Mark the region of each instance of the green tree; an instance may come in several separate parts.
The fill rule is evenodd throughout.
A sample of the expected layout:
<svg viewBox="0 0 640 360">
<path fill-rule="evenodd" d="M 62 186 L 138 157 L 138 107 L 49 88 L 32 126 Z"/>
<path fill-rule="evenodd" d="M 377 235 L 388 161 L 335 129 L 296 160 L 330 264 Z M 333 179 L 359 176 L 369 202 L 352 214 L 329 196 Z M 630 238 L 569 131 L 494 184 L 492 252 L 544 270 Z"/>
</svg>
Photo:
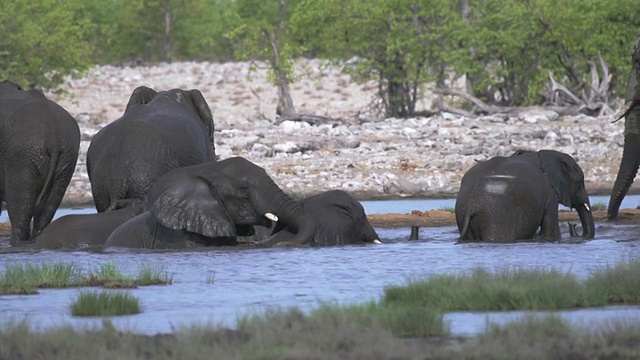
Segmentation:
<svg viewBox="0 0 640 360">
<path fill-rule="evenodd" d="M 485 0 L 470 3 L 470 16 L 466 23 L 469 28 L 469 36 L 465 44 L 469 50 L 472 61 L 465 65 L 458 63 L 453 66 L 458 70 L 464 70 L 472 84 L 474 94 L 491 103 L 500 103 L 506 105 L 522 105 L 539 104 L 544 101 L 543 94 L 550 81 L 549 73 L 575 95 L 575 100 L 590 101 L 596 94 L 604 101 L 621 87 L 615 87 L 622 72 L 628 71 L 628 50 L 637 35 L 639 8 L 632 4 L 633 0 L 623 0 L 614 3 L 602 0 Z M 606 75 L 598 62 L 601 55 L 610 72 Z M 598 69 L 601 77 L 598 84 L 592 77 Z M 599 84 L 605 89 L 595 89 Z M 609 80 L 615 85 L 609 86 Z"/>
<path fill-rule="evenodd" d="M 233 0 L 164 0 L 160 1 L 144 0 L 86 0 L 85 16 L 95 23 L 95 29 L 89 38 L 94 47 L 93 59 L 97 63 L 146 62 L 184 60 L 228 60 L 232 58 L 232 52 L 230 40 L 224 36 L 230 27 L 230 16 L 226 12 Z"/>
<path fill-rule="evenodd" d="M 333 60 L 343 60 L 353 56 L 357 58 L 357 66 L 352 70 L 357 79 L 364 81 L 374 79 L 378 84 L 378 94 L 385 117 L 411 117 L 416 111 L 416 104 L 426 83 L 433 81 L 441 83 L 445 81 L 447 64 L 461 55 L 458 45 L 463 29 L 459 2 L 449 0 L 356 0 L 345 2 L 338 0 L 305 0 L 298 8 L 295 18 L 296 29 L 313 48 L 322 49 L 324 55 Z"/>
<path fill-rule="evenodd" d="M 15 0 L 0 2 L 0 69 L 0 79 L 8 79 L 26 86 L 40 86 L 44 88 L 52 88 L 59 84 L 69 75 L 75 75 L 89 66 L 90 45 L 85 41 L 85 35 L 91 31 L 91 23 L 79 15 L 83 5 L 83 0 Z"/>
<path fill-rule="evenodd" d="M 272 1 L 256 0 L 238 0 L 232 3 L 236 9 L 234 21 L 236 26 L 228 33 L 235 43 L 235 54 L 240 59 L 247 59 L 255 61 L 265 61 L 269 67 L 269 77 L 271 81 L 278 89 L 278 103 L 276 111 L 279 116 L 287 118 L 294 118 L 298 116 L 290 92 L 290 83 L 295 80 L 294 67 L 294 59 L 303 52 L 304 48 L 292 40 L 291 28 L 288 24 L 292 11 L 296 6 L 296 0 L 285 1 L 285 0 Z"/>
</svg>

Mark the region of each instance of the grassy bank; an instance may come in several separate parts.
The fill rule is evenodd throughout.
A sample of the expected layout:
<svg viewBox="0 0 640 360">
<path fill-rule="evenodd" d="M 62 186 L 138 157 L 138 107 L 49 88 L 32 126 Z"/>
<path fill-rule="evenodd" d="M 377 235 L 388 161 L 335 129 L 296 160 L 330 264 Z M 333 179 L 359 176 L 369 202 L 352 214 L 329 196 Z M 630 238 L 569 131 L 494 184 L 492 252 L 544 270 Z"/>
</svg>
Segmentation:
<svg viewBox="0 0 640 360">
<path fill-rule="evenodd" d="M 0 347 L 0 359 L 85 359 L 89 353 L 92 359 L 476 359 L 631 359 L 640 357 L 640 324 L 615 323 L 596 330 L 573 327 L 556 317 L 528 317 L 505 326 L 493 326 L 485 333 L 475 338 L 459 339 L 435 338 L 401 338 L 394 335 L 377 322 L 362 323 L 350 317 L 333 317 L 323 311 L 306 316 L 296 309 L 284 312 L 270 313 L 262 317 L 245 319 L 237 331 L 216 326 L 193 326 L 181 329 L 172 334 L 147 336 L 118 331 L 106 321 L 102 328 L 77 330 L 67 326 L 48 331 L 32 331 L 26 323 L 19 323 L 8 326 L 0 331 L 0 343 L 7 345 Z"/>
<path fill-rule="evenodd" d="M 85 270 L 74 264 L 61 262 L 51 263 L 45 262 L 39 265 L 14 263 L 5 264 L 4 272 L 0 273 L 0 295 L 21 294 L 37 294 L 37 288 L 62 288 L 96 286 L 107 288 L 134 288 L 138 286 L 158 285 L 171 284 L 172 279 L 161 266 L 151 266 L 144 264 L 140 266 L 136 278 L 125 275 L 112 263 L 103 264 L 96 268 Z"/>
<path fill-rule="evenodd" d="M 621 262 L 615 266 L 594 271 L 587 279 L 579 281 L 574 275 L 546 269 L 534 270 L 508 269 L 492 273 L 480 268 L 468 274 L 435 276 L 423 281 L 414 281 L 402 286 L 394 286 L 386 288 L 381 302 L 382 306 L 402 306 L 432 308 L 444 311 L 534 310 L 552 310 L 600 306 L 612 304 L 640 304 L 640 261 Z"/>
</svg>

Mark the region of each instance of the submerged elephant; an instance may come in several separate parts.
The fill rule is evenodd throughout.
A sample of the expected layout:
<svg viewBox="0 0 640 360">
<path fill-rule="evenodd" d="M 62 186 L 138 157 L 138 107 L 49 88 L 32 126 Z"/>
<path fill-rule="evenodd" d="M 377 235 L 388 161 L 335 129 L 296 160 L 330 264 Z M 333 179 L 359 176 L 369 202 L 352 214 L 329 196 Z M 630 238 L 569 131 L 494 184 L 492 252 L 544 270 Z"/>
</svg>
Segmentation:
<svg viewBox="0 0 640 360">
<path fill-rule="evenodd" d="M 138 204 L 100 213 L 86 214 L 73 214 L 60 217 L 47 226 L 35 240 L 35 248 L 60 249 L 72 249 L 86 247 L 100 246 L 104 245 L 107 239 L 116 228 L 128 220 L 142 212 L 142 205 Z"/>
<path fill-rule="evenodd" d="M 150 88 L 142 86 L 135 89 L 132 94 L 122 117 L 107 125 L 98 132 L 92 140 L 87 153 L 87 168 L 96 210 L 100 212 L 120 206 L 119 202 L 124 199 L 142 199 L 146 193 L 165 172 L 176 168 L 203 163 L 215 159 L 214 136 L 214 121 L 209 107 L 199 90 L 176 89 L 158 92 Z"/>
<path fill-rule="evenodd" d="M 175 169 L 163 175 L 145 197 L 143 213 L 129 220 L 116 229 L 106 241 L 106 246 L 137 248 L 182 248 L 199 246 L 228 245 L 236 244 L 237 236 L 247 236 L 253 232 L 253 225 L 268 226 L 275 220 L 300 229 L 297 237 L 301 243 L 313 234 L 312 224 L 303 211 L 302 205 L 281 190 L 264 169 L 241 157 L 234 157 L 218 162 L 214 161 L 192 166 Z"/>
<path fill-rule="evenodd" d="M 61 202 L 73 174 L 78 156 L 80 141 L 80 131 L 76 120 L 63 108 L 48 98 L 39 90 L 22 90 L 19 85 L 9 81 L 2 81 L 0 85 L 0 204 L 5 201 L 11 225 L 11 244 L 16 245 L 36 237 L 51 221 Z"/>
<path fill-rule="evenodd" d="M 624 143 L 623 154 L 611 195 L 608 206 L 607 215 L 608 219 L 614 219 L 617 217 L 619 208 L 622 202 L 634 180 L 640 165 L 640 38 L 638 38 L 633 48 L 632 55 L 632 69 L 627 84 L 627 88 L 625 96 L 626 110 L 621 116 L 625 116 Z"/>
<path fill-rule="evenodd" d="M 532 239 L 540 227 L 540 235 L 543 239 L 554 241 L 561 239 L 558 218 L 558 203 L 577 209 L 583 228 L 582 238 L 590 239 L 594 237 L 595 229 L 588 196 L 585 188 L 583 171 L 570 155 L 551 150 L 542 150 L 537 152 L 520 150 L 508 157 L 496 157 L 476 164 L 463 176 L 455 207 L 456 220 L 460 235 L 460 241 L 509 242 Z"/>
<path fill-rule="evenodd" d="M 379 236 L 369 222 L 362 204 L 346 192 L 339 190 L 330 190 L 302 199 L 303 209 L 313 218 L 315 231 L 309 245 L 314 246 L 324 246 L 358 244 L 380 243 Z M 282 223 L 277 223 L 272 235 L 266 243 L 272 245 L 301 245 L 294 240 L 297 229 Z"/>
</svg>

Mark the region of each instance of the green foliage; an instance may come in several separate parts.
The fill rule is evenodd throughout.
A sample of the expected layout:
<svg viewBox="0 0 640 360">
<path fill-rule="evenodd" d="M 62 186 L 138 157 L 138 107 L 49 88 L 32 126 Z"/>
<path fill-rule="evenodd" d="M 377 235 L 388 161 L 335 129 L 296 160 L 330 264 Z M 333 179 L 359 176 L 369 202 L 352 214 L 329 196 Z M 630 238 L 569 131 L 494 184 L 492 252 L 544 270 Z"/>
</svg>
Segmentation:
<svg viewBox="0 0 640 360">
<path fill-rule="evenodd" d="M 295 81 L 294 70 L 294 58 L 300 55 L 305 50 L 302 46 L 291 40 L 293 35 L 291 28 L 288 24 L 298 1 L 294 0 L 285 1 L 241 0 L 233 2 L 235 9 L 233 20 L 234 25 L 227 34 L 234 43 L 234 54 L 238 59 L 243 60 L 263 61 L 269 64 L 269 76 L 272 83 L 277 85 L 279 73 L 289 83 Z"/>
<path fill-rule="evenodd" d="M 230 40 L 224 36 L 230 26 L 229 5 L 234 2 L 230 0 L 166 0 L 162 1 L 142 0 L 114 0 L 110 1 L 94 0 L 86 0 L 84 15 L 95 24 L 94 30 L 87 38 L 94 48 L 92 61 L 100 64 L 130 62 L 146 62 L 176 60 L 229 60 L 233 57 Z"/>
<path fill-rule="evenodd" d="M 608 66 L 610 85 L 607 97 L 612 100 L 623 95 L 630 66 L 630 48 L 639 34 L 640 10 L 636 0 L 482 0 L 268 0 L 68 0 L 0 1 L 0 79 L 10 79 L 24 85 L 55 87 L 68 75 L 78 75 L 91 64 L 185 60 L 225 61 L 250 59 L 268 64 L 272 81 L 283 91 L 281 84 L 296 81 L 292 62 L 300 55 L 319 57 L 339 63 L 352 59 L 345 68 L 357 81 L 377 81 L 382 115 L 401 117 L 415 115 L 418 101 L 429 86 L 447 86 L 450 80 L 465 76 L 472 94 L 489 103 L 509 105 L 543 104 L 550 74 L 576 94 L 591 93 L 591 68 L 595 65 L 603 77 L 599 55 Z M 281 9 L 285 17 L 279 22 Z"/>
<path fill-rule="evenodd" d="M 0 62 L 0 80 L 9 79 L 26 87 L 39 85 L 45 88 L 55 87 L 63 81 L 65 76 L 77 74 L 89 66 L 90 47 L 83 41 L 84 37 L 92 28 L 92 24 L 86 19 L 80 16 L 80 11 L 83 7 L 83 0 L 60 1 L 56 0 L 13 0 L 0 2 Z"/>
<path fill-rule="evenodd" d="M 422 1 L 404 0 L 399 1 L 381 0 L 370 1 L 358 0 L 344 3 L 339 0 L 306 0 L 296 15 L 295 24 L 297 31 L 305 36 L 311 47 L 322 50 L 323 55 L 332 60 L 342 60 L 356 56 L 358 65 L 350 69 L 357 79 L 364 81 L 373 79 L 379 83 L 379 97 L 382 103 L 385 116 L 403 117 L 413 115 L 416 110 L 416 104 L 424 89 L 424 85 L 431 82 L 443 83 L 447 77 L 446 71 L 448 64 L 464 55 L 457 44 L 461 36 L 462 23 L 457 2 L 449 0 Z"/>
<path fill-rule="evenodd" d="M 537 0 L 528 2 L 488 0 L 481 2 L 471 2 L 471 16 L 467 22 L 470 31 L 466 43 L 471 51 L 472 61 L 466 65 L 454 63 L 453 67 L 460 73 L 467 73 L 477 95 L 489 102 L 500 102 L 510 105 L 540 104 L 543 100 L 539 94 L 544 88 L 550 73 L 554 74 L 555 79 L 567 85 L 576 94 L 590 91 L 590 62 L 598 63 L 599 54 L 608 65 L 618 87 L 611 89 L 620 91 L 624 85 L 630 64 L 629 57 L 631 45 L 637 36 L 638 20 L 619 22 L 620 13 L 635 8 L 636 18 L 640 11 L 627 0 L 623 0 L 611 6 L 608 1 L 598 0 L 581 1 L 577 0 Z"/>
</svg>

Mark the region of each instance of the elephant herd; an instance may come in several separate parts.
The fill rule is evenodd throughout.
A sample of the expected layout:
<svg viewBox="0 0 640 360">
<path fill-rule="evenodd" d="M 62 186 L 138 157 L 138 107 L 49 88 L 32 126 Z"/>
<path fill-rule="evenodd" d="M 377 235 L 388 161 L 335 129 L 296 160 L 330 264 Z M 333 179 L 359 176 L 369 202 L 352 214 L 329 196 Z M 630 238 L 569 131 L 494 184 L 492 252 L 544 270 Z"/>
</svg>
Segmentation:
<svg viewBox="0 0 640 360">
<path fill-rule="evenodd" d="M 93 138 L 88 149 L 86 162 L 96 213 L 64 216 L 52 222 L 74 171 L 80 146 L 80 132 L 77 122 L 68 112 L 37 90 L 24 90 L 12 81 L 0 82 L 0 203 L 5 202 L 11 225 L 11 244 L 34 246 L 38 248 L 71 248 L 100 246 L 135 248 L 179 248 L 247 244 L 258 246 L 319 246 L 379 243 L 379 236 L 369 222 L 362 205 L 346 192 L 332 189 L 298 201 L 283 191 L 263 168 L 242 157 L 216 159 L 214 139 L 214 120 L 209 106 L 200 91 L 175 89 L 160 92 L 142 85 L 134 90 L 121 117 L 102 128 Z M 556 241 L 561 238 L 558 219 L 558 203 L 576 209 L 582 223 L 582 238 L 590 239 L 595 236 L 595 226 L 581 168 L 570 155 L 552 150 L 518 150 L 510 156 L 498 156 L 476 164 L 463 175 L 455 206 L 455 216 L 461 241 L 509 242 L 536 239 Z M 619 190 L 614 201 L 619 207 L 620 195 Z"/>
<path fill-rule="evenodd" d="M 80 143 L 80 132 L 77 122 L 68 112 L 35 89 L 24 90 L 11 81 L 0 82 L 0 202 L 5 201 L 11 224 L 11 245 L 26 245 L 38 248 L 71 248 L 101 246 L 136 248 L 183 248 L 203 246 L 236 245 L 242 242 L 262 246 L 363 244 L 379 242 L 379 236 L 368 221 L 362 205 L 347 193 L 339 190 L 331 190 L 298 201 L 285 193 L 261 167 L 241 157 L 218 160 L 215 155 L 213 115 L 200 91 L 175 89 L 160 92 L 142 85 L 134 90 L 122 116 L 104 127 L 94 136 L 87 151 L 86 165 L 97 214 L 65 215 L 52 222 L 75 169 Z"/>
</svg>

